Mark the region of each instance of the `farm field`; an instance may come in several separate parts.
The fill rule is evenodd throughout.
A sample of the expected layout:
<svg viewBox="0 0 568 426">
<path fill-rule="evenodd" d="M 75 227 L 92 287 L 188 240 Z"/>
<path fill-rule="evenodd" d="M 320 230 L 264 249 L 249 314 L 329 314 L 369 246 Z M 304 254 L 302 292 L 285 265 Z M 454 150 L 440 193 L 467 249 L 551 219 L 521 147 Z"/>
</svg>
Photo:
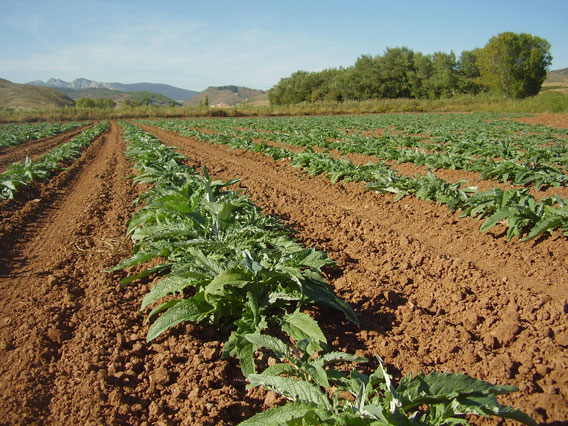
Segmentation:
<svg viewBox="0 0 568 426">
<path fill-rule="evenodd" d="M 80 133 L 84 128 L 79 128 L 75 127 L 57 134 L 50 137 L 41 137 L 37 138 L 28 136 L 27 142 L 22 143 L 16 139 L 14 145 L 2 145 L 0 152 L 0 173 L 4 171 L 10 164 L 17 161 L 22 161 L 27 155 L 30 159 L 34 160 L 51 149 L 71 139 Z M 27 140 L 22 138 L 22 142 Z M 0 130 L 1 135 L 2 130 Z"/>
<path fill-rule="evenodd" d="M 541 234 L 531 241 L 507 240 L 505 225 L 498 223 L 483 233 L 479 229 L 483 221 L 449 210 L 447 205 L 409 195 L 395 202 L 396 193 L 365 190 L 365 182 L 332 182 L 324 175 L 313 176 L 291 165 L 289 159 L 275 160 L 263 153 L 204 142 L 226 131 L 229 138 L 299 152 L 306 147 L 285 140 L 336 141 L 352 134 L 351 146 L 366 136 L 388 136 L 395 141 L 405 132 L 405 145 L 433 152 L 436 144 L 453 134 L 475 135 L 475 129 L 456 127 L 442 134 L 427 124 L 438 118 L 446 124 L 485 121 L 488 115 L 455 116 L 403 115 L 364 117 L 365 127 L 354 128 L 355 118 L 340 117 L 341 125 L 323 126 L 332 118 L 241 119 L 175 120 L 172 124 L 191 127 L 184 137 L 159 121 L 146 121 L 139 126 L 187 157 L 187 164 L 200 171 L 206 165 L 213 179 L 242 179 L 236 185 L 266 214 L 275 215 L 297 232 L 296 238 L 304 245 L 325 251 L 337 264 L 337 269 L 325 269 L 325 276 L 337 293 L 352 306 L 360 321 L 358 328 L 328 309 L 310 309 L 334 348 L 370 358 L 380 354 L 394 377 L 431 370 L 459 372 L 500 385 L 514 385 L 520 390 L 498 400 L 526 412 L 542 424 L 561 424 L 568 416 L 568 239 L 559 232 Z M 212 326 L 183 323 L 146 344 L 148 328 L 138 310 L 151 281 L 146 279 L 121 287 L 125 272 L 104 272 L 132 254 L 132 244 L 126 233 L 126 222 L 136 210 L 132 203 L 142 190 L 127 178 L 135 173 L 126 157 L 123 129 L 112 120 L 108 131 L 87 148 L 81 158 L 51 180 L 10 201 L 0 201 L 1 276 L 0 281 L 0 412 L 3 424 L 208 424 L 235 424 L 282 400 L 258 388 L 248 390 L 236 358 L 220 358 L 226 336 Z M 507 135 L 512 143 L 503 145 L 517 162 L 519 151 L 530 153 L 533 146 L 558 148 L 546 162 L 560 171 L 559 182 L 566 174 L 568 115 L 502 118 L 505 122 L 521 120 L 554 126 L 495 128 L 487 134 Z M 566 187 L 481 180 L 479 171 L 442 169 L 433 172 L 452 184 L 464 179 L 483 190 L 493 187 L 523 189 L 537 200 L 556 196 L 566 198 Z M 349 153 L 354 165 L 383 161 L 404 176 L 427 172 L 425 166 L 403 164 L 368 153 Z M 67 135 L 21 145 L 37 155 L 71 137 Z M 420 119 L 407 129 L 394 128 L 408 118 Z M 495 424 L 498 420 L 474 420 L 472 424 Z M 335 145 L 329 155 L 336 160 L 340 154 Z M 521 141 L 537 141 L 524 147 Z M 507 158 L 494 154 L 496 162 Z M 473 163 L 480 154 L 470 154 Z"/>
</svg>

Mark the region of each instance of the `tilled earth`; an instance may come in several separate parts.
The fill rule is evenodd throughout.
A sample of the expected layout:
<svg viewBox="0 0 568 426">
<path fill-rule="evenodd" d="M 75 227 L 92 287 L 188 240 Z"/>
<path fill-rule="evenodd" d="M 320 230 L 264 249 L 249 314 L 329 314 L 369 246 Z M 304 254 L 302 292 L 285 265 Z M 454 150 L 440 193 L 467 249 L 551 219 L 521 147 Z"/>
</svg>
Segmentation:
<svg viewBox="0 0 568 426">
<path fill-rule="evenodd" d="M 501 228 L 486 234 L 479 232 L 480 221 L 461 218 L 436 204 L 408 198 L 395 203 L 392 196 L 363 191 L 362 184 L 331 184 L 324 178 L 309 178 L 283 161 L 277 162 L 262 155 L 203 143 L 150 127 L 144 127 L 167 144 L 179 147 L 191 166 L 207 166 L 214 179 L 243 178 L 238 185 L 268 214 L 276 215 L 292 227 L 305 245 L 325 250 L 339 268 L 328 271 L 328 278 L 338 293 L 351 304 L 362 321 L 359 329 L 340 320 L 331 312 L 313 310 L 334 347 L 373 358 L 376 353 L 384 358 L 393 376 L 423 371 L 457 371 L 498 384 L 518 386 L 519 392 L 500 398 L 502 402 L 523 410 L 545 425 L 563 424 L 568 417 L 568 241 L 557 235 L 529 243 L 506 242 Z M 124 145 L 118 125 L 112 121 L 110 130 L 93 144 L 77 162 L 49 182 L 0 206 L 0 424 L 107 425 L 231 425 L 279 401 L 276 396 L 259 390 L 248 391 L 239 367 L 234 359 L 221 359 L 223 336 L 214 328 L 183 323 L 151 344 L 146 344 L 144 318 L 137 311 L 150 282 L 117 285 L 123 274 L 104 272 L 132 252 L 125 223 L 135 209 L 130 205 L 140 191 L 127 177 L 133 173 L 124 155 Z M 553 125 L 568 125 L 567 116 L 558 116 Z M 474 424 L 496 424 L 491 420 Z"/>
<path fill-rule="evenodd" d="M 0 173 L 4 171 L 12 163 L 18 161 L 23 161 L 27 155 L 31 160 L 35 160 L 42 155 L 59 145 L 69 141 L 82 132 L 87 127 L 85 127 L 71 131 L 63 133 L 51 138 L 43 138 L 32 142 L 19 144 L 5 148 L 0 151 Z"/>
</svg>

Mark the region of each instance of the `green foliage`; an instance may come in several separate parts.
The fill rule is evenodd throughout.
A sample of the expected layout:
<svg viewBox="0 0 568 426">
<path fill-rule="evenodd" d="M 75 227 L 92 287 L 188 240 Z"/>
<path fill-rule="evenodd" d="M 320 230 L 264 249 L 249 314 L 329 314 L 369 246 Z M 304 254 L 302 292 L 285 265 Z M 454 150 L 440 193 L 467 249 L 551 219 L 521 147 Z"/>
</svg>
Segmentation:
<svg viewBox="0 0 568 426">
<path fill-rule="evenodd" d="M 545 40 L 539 37 L 524 33 L 520 34 L 506 32 L 491 38 L 485 47 L 480 51 L 478 64 L 481 71 L 481 79 L 491 90 L 508 98 L 522 98 L 535 95 L 539 92 L 552 59 L 550 52 L 550 44 Z"/>
<path fill-rule="evenodd" d="M 17 162 L 10 165 L 7 170 L 0 175 L 0 199 L 13 199 L 16 192 L 34 181 L 45 180 L 51 176 L 54 172 L 61 170 L 61 165 L 69 162 L 79 157 L 83 149 L 92 143 L 92 141 L 108 128 L 108 122 L 104 122 L 84 131 L 78 136 L 66 143 L 58 146 L 47 153 L 37 161 L 33 161 L 27 157 L 23 162 Z"/>
<path fill-rule="evenodd" d="M 112 109 L 116 106 L 116 102 L 111 99 L 103 99 L 83 98 L 79 98 L 75 104 L 76 108 L 93 108 Z"/>
<path fill-rule="evenodd" d="M 142 91 L 128 93 L 129 97 L 124 101 L 124 104 L 129 107 L 157 105 L 161 105 L 166 106 L 171 104 L 172 99 L 160 94 L 154 92 Z"/>
<path fill-rule="evenodd" d="M 269 99 L 272 105 L 283 105 L 330 100 L 336 101 L 404 98 L 431 99 L 449 98 L 459 94 L 477 94 L 489 88 L 495 93 L 511 98 L 523 98 L 537 94 L 546 76 L 547 67 L 551 64 L 550 46 L 546 40 L 527 34 L 502 33 L 491 39 L 483 49 L 462 52 L 458 61 L 454 53 L 437 52 L 431 55 L 425 55 L 405 47 L 387 48 L 383 55 L 362 55 L 351 67 L 314 72 L 298 71 L 283 79 L 269 91 Z"/>
<path fill-rule="evenodd" d="M 182 321 L 205 322 L 216 325 L 230 334 L 224 348 L 224 355 L 235 355 L 240 359 L 242 368 L 247 374 L 254 372 L 253 345 L 245 339 L 245 335 L 260 332 L 276 324 L 278 318 L 286 312 L 313 303 L 341 311 L 350 322 L 358 323 L 358 319 L 347 303 L 337 297 L 321 275 L 321 268 L 333 263 L 324 253 L 311 249 L 306 249 L 289 239 L 290 232 L 273 218 L 262 216 L 257 208 L 246 198 L 224 188 L 239 181 L 213 181 L 204 167 L 203 177 L 178 162 L 179 155 L 133 125 L 123 124 L 125 137 L 129 144 L 127 154 L 141 171 L 135 181 L 154 184 L 152 189 L 141 198 L 145 205 L 129 220 L 128 231 L 134 243 L 134 255 L 117 265 L 113 270 L 123 269 L 153 260 L 160 263 L 122 281 L 128 283 L 139 277 L 155 272 L 163 275 L 144 298 L 141 311 L 157 303 L 148 316 L 148 320 L 155 319 L 147 335 L 148 342 Z M 313 325 L 299 314 L 284 319 L 287 329 L 295 335 L 313 335 Z"/>
<path fill-rule="evenodd" d="M 24 142 L 57 135 L 58 134 L 66 132 L 91 124 L 90 122 L 76 122 L 62 123 L 58 122 L 54 123 L 43 122 L 38 124 L 22 123 L 24 124 L 12 124 L 0 125 L 0 150 L 7 147 L 19 144 Z"/>
<path fill-rule="evenodd" d="M 495 396 L 517 391 L 513 386 L 497 386 L 462 374 L 433 372 L 427 375 L 422 373 L 414 377 L 410 374 L 402 379 L 397 387 L 387 372 L 381 358 L 377 356 L 379 368 L 368 376 L 357 371 L 353 365 L 368 360 L 341 352 L 318 352 L 312 348 L 313 338 L 298 340 L 295 346 L 290 347 L 280 340 L 270 336 L 252 334 L 245 337 L 257 347 L 269 350 L 283 362 L 272 365 L 259 374 L 246 375 L 251 387 L 262 386 L 287 398 L 290 402 L 253 416 L 240 424 L 248 426 L 269 424 L 280 425 L 445 425 L 469 424 L 464 415 L 476 415 L 484 417 L 496 416 L 513 419 L 528 425 L 535 426 L 536 422 L 523 412 L 499 404 Z M 338 363 L 351 365 L 349 374 L 332 366 Z"/>
<path fill-rule="evenodd" d="M 202 177 L 177 162 L 181 157 L 138 128 L 124 124 L 124 133 L 130 144 L 127 150 L 140 172 L 135 181 L 154 184 L 152 188 L 137 201 L 146 203 L 129 221 L 128 231 L 134 242 L 134 255 L 112 269 L 122 269 L 154 259 L 154 266 L 123 280 L 124 284 L 157 271 L 160 279 L 143 299 L 141 310 L 154 306 L 146 321 L 154 320 L 146 339 L 152 340 L 171 327 L 184 321 L 209 322 L 230 333 L 223 354 L 237 356 L 250 387 L 262 386 L 284 396 L 290 402 L 255 415 L 241 425 L 444 425 L 467 424 L 465 415 L 494 416 L 513 419 L 532 426 L 537 424 L 522 412 L 498 403 L 496 396 L 517 390 L 510 386 L 497 386 L 460 374 L 437 373 L 408 375 L 396 387 L 379 357 L 379 368 L 368 377 L 353 366 L 368 360 L 352 354 L 331 350 L 318 323 L 299 309 L 307 303 L 317 303 L 339 310 L 352 322 L 357 323 L 356 316 L 346 303 L 335 296 L 320 274 L 322 267 L 331 263 L 322 252 L 303 248 L 289 239 L 286 230 L 274 220 L 258 215 L 258 211 L 246 198 L 224 189 L 237 181 L 213 181 L 204 167 Z M 199 132 L 168 123 L 168 127 L 190 135 L 208 135 L 212 141 L 236 147 L 246 146 L 278 156 L 282 152 L 269 150 L 267 144 L 253 144 L 251 140 Z M 421 196 L 442 198 L 460 189 L 429 175 L 417 186 Z M 335 165 L 328 156 L 307 149 L 297 162 L 327 174 L 325 164 Z M 280 361 L 257 373 L 258 351 L 270 351 Z M 310 135 L 325 145 L 336 132 L 312 129 Z M 268 333 L 278 328 L 291 339 L 291 345 Z M 348 162 L 339 162 L 339 168 L 332 170 L 330 175 L 356 166 Z M 360 173 L 377 174 L 376 170 L 361 169 Z M 495 212 L 497 207 L 486 206 L 485 212 Z M 506 195 L 499 206 L 509 206 L 505 200 Z M 206 127 L 212 123 L 201 122 L 200 127 Z M 380 170 L 390 170 L 381 164 Z M 541 225 L 547 231 L 549 223 Z"/>
<path fill-rule="evenodd" d="M 277 159 L 288 158 L 292 166 L 301 168 L 311 175 L 325 175 L 334 183 L 340 180 L 366 182 L 368 189 L 396 194 L 395 201 L 411 195 L 421 199 L 447 205 L 449 210 L 462 210 L 463 215 L 485 219 L 480 229 L 485 232 L 500 222 L 506 225 L 508 241 L 514 237 L 531 239 L 556 229 L 566 232 L 568 223 L 563 215 L 556 212 L 567 203 L 561 198 L 549 198 L 539 202 L 525 190 L 509 190 L 503 199 L 503 191 L 495 190 L 480 192 L 473 186 L 465 187 L 465 181 L 447 182 L 429 171 L 424 175 L 407 176 L 399 174 L 382 160 L 358 166 L 346 159 L 332 156 L 326 150 L 336 150 L 342 153 L 352 152 L 434 168 L 458 169 L 479 172 L 482 178 L 490 178 L 525 186 L 566 186 L 568 182 L 564 171 L 568 161 L 566 146 L 558 136 L 567 132 L 561 130 L 537 132 L 535 128 L 519 123 L 507 122 L 496 116 L 422 116 L 405 116 L 341 118 L 316 118 L 288 120 L 271 120 L 270 134 L 254 121 L 234 123 L 236 127 L 260 127 L 262 131 L 231 129 L 231 122 L 226 120 L 213 126 L 211 122 L 195 123 L 198 128 L 208 127 L 216 131 L 207 133 L 185 127 L 182 122 L 151 122 L 155 125 L 209 142 L 226 144 L 230 147 L 260 152 Z M 336 129 L 363 129 L 367 126 L 376 126 L 377 121 L 382 121 L 383 128 L 413 134 L 432 128 L 430 137 L 435 144 L 422 142 L 422 138 L 389 134 L 374 138 Z M 306 148 L 299 153 L 261 141 L 269 137 L 273 141 Z M 324 152 L 316 152 L 313 147 L 322 148 Z M 539 234 L 533 233 L 538 223 Z"/>
</svg>

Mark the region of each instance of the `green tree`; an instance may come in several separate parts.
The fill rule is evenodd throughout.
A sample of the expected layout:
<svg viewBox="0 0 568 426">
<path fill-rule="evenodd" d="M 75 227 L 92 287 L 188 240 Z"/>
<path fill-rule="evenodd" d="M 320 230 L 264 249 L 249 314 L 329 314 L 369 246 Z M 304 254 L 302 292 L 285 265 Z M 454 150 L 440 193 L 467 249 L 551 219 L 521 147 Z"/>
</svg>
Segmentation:
<svg viewBox="0 0 568 426">
<path fill-rule="evenodd" d="M 76 104 L 75 104 L 77 108 L 92 108 L 96 107 L 95 100 L 91 98 L 79 98 L 76 102 Z"/>
<path fill-rule="evenodd" d="M 380 85 L 381 71 L 380 64 L 377 57 L 374 58 L 369 55 L 363 55 L 357 59 L 350 76 L 352 80 L 351 84 L 352 88 L 351 98 L 357 100 L 365 100 L 380 97 Z"/>
<path fill-rule="evenodd" d="M 460 92 L 465 93 L 476 94 L 484 90 L 484 86 L 480 82 L 480 77 L 481 75 L 478 64 L 478 57 L 481 49 L 476 49 L 469 51 L 463 51 L 461 54 L 457 64 L 457 69 L 459 77 L 459 83 Z"/>
<path fill-rule="evenodd" d="M 429 55 L 425 55 L 421 53 L 415 53 L 414 58 L 414 73 L 410 79 L 411 87 L 411 95 L 415 98 L 426 98 L 430 97 L 431 90 L 429 86 L 429 81 L 431 80 L 434 70 L 433 71 L 432 57 Z"/>
<path fill-rule="evenodd" d="M 387 48 L 383 57 L 376 57 L 380 68 L 379 89 L 376 97 L 383 98 L 411 98 L 411 83 L 415 72 L 414 63 L 414 52 L 410 49 L 406 47 L 398 48 Z"/>
<path fill-rule="evenodd" d="M 111 109 L 115 107 L 116 103 L 111 99 L 103 99 L 83 98 L 79 98 L 76 102 L 76 108 L 94 108 Z"/>
<path fill-rule="evenodd" d="M 314 101 L 318 99 L 317 91 L 318 89 L 318 78 L 317 73 L 310 73 L 306 71 L 296 71 L 289 77 L 281 79 L 276 86 L 269 90 L 269 99 L 271 103 L 278 105 L 293 104 L 303 102 L 307 102 L 312 100 L 312 94 L 314 94 Z"/>
<path fill-rule="evenodd" d="M 485 47 L 479 51 L 478 63 L 481 74 L 481 81 L 492 91 L 508 98 L 522 98 L 538 94 L 552 60 L 550 53 L 550 44 L 542 38 L 525 33 L 520 34 L 506 32 L 491 38 Z"/>
<path fill-rule="evenodd" d="M 458 84 L 459 78 L 457 68 L 457 63 L 455 54 L 453 53 L 435 52 L 432 57 L 433 73 L 431 77 L 431 89 L 430 98 L 448 98 L 455 95 L 458 91 Z"/>
<path fill-rule="evenodd" d="M 451 97 L 459 91 L 459 76 L 455 54 L 453 53 L 436 52 L 432 55 L 423 55 L 419 53 L 414 54 L 414 72 L 410 74 L 411 94 L 413 97 L 434 99 Z"/>
</svg>

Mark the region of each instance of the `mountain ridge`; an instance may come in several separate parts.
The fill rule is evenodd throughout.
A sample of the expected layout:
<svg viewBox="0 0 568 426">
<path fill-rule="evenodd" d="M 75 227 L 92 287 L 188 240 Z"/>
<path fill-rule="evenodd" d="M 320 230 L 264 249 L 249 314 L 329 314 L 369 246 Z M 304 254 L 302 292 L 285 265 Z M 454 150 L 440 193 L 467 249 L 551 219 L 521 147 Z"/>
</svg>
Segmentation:
<svg viewBox="0 0 568 426">
<path fill-rule="evenodd" d="M 32 81 L 25 84 L 36 86 L 40 86 L 49 87 L 57 89 L 69 89 L 78 90 L 98 88 L 102 88 L 114 90 L 118 90 L 124 92 L 139 92 L 141 91 L 154 92 L 180 102 L 184 102 L 200 92 L 184 89 L 166 84 L 158 83 L 133 83 L 129 84 L 116 82 L 109 83 L 105 82 L 99 82 L 83 78 L 78 78 L 70 82 L 54 78 L 50 78 L 45 82 L 41 80 Z"/>
</svg>

